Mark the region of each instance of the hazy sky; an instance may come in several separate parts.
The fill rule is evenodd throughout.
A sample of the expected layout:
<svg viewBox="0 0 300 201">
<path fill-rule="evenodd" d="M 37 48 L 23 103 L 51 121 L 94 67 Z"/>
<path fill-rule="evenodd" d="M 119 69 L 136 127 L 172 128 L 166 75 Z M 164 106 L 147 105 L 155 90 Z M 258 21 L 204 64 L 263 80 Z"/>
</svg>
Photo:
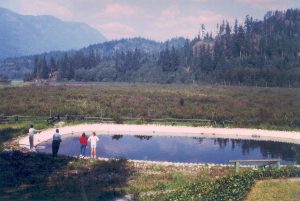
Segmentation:
<svg viewBox="0 0 300 201">
<path fill-rule="evenodd" d="M 29 15 L 53 15 L 65 21 L 75 21 L 84 22 L 99 30 L 108 39 L 116 39 L 124 37 L 131 37 L 140 36 L 161 41 L 167 39 L 178 36 L 188 37 L 191 38 L 197 35 L 201 24 L 205 24 L 207 31 L 215 32 L 216 25 L 224 19 L 232 23 L 236 17 L 240 22 L 244 22 L 244 17 L 248 14 L 252 16 L 256 19 L 262 19 L 264 15 L 267 11 L 276 9 L 283 10 L 290 8 L 300 8 L 300 0 L 0 0 L 0 7 L 7 8 L 19 13 Z"/>
</svg>

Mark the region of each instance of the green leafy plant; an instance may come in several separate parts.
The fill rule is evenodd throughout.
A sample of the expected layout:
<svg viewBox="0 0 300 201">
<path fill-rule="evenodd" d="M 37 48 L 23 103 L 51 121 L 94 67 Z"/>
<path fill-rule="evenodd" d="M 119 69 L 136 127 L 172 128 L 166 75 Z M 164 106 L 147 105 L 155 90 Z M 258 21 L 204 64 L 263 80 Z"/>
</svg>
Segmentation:
<svg viewBox="0 0 300 201">
<path fill-rule="evenodd" d="M 203 180 L 189 183 L 183 185 L 178 188 L 171 191 L 164 191 L 164 188 L 162 188 L 155 194 L 148 196 L 141 197 L 141 199 L 146 201 L 151 200 L 164 201 L 173 200 L 182 201 L 189 200 L 193 201 L 194 200 L 216 201 L 225 200 L 223 201 L 232 200 L 242 200 L 247 194 L 257 179 L 262 179 L 269 178 L 292 177 L 300 177 L 300 168 L 296 167 L 285 167 L 278 170 L 272 167 L 268 167 L 256 170 L 250 170 L 246 171 L 240 175 L 228 175 L 220 178 L 214 181 L 207 181 Z"/>
</svg>

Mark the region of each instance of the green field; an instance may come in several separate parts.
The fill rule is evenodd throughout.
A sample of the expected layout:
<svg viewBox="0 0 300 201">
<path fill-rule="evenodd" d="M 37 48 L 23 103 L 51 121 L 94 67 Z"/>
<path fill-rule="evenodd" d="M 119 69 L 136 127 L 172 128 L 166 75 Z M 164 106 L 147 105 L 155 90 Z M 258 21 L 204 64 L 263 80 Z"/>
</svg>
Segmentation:
<svg viewBox="0 0 300 201">
<path fill-rule="evenodd" d="M 36 87 L 27 85 L 15 87 L 4 87 L 0 88 L 0 115 L 16 115 L 49 116 L 49 114 L 62 116 L 69 115 L 74 115 L 112 117 L 132 117 L 144 120 L 156 118 L 171 118 L 206 119 L 220 122 L 224 120 L 230 120 L 234 122 L 228 126 L 241 127 L 251 127 L 273 129 L 280 129 L 295 130 L 300 128 L 300 89 L 280 88 L 231 87 L 217 86 L 181 85 L 153 85 L 131 84 L 69 84 L 67 85 L 61 84 L 57 86 L 48 86 Z"/>
</svg>

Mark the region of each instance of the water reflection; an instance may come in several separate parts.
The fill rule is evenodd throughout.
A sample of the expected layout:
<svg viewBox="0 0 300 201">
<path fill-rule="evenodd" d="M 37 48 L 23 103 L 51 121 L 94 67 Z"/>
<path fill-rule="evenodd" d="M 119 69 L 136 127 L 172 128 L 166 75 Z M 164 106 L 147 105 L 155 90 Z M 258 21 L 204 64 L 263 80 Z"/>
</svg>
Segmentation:
<svg viewBox="0 0 300 201">
<path fill-rule="evenodd" d="M 217 139 L 212 139 L 214 144 L 214 145 L 218 145 L 220 149 L 224 149 L 228 146 L 230 146 L 232 150 L 235 150 L 237 146 L 240 147 L 243 155 L 247 155 L 251 152 L 258 149 L 264 158 L 281 158 L 285 160 L 289 160 L 292 159 L 296 161 L 298 163 L 300 163 L 300 145 L 293 144 L 291 143 L 287 143 L 268 141 L 245 140 L 235 139 L 231 139 L 215 138 Z M 202 144 L 206 138 L 201 137 L 201 138 L 194 137 L 193 139 L 197 140 L 198 144 Z"/>
<path fill-rule="evenodd" d="M 300 164 L 300 145 L 288 143 L 265 141 L 246 140 L 211 138 L 172 137 L 135 135 L 136 136 L 124 135 L 115 135 L 111 136 L 107 135 L 99 135 L 100 139 L 99 144 L 97 147 L 97 155 L 101 157 L 106 157 L 110 158 L 115 157 L 124 157 L 129 159 L 162 161 L 181 162 L 214 163 L 228 163 L 229 160 L 248 159 L 262 159 L 281 158 L 283 164 Z M 79 136 L 69 135 L 71 136 L 64 136 L 59 150 L 60 154 L 64 154 L 73 156 L 80 154 Z M 51 153 L 51 140 L 39 144 L 47 147 L 42 151 Z"/>
<path fill-rule="evenodd" d="M 112 140 L 118 140 L 122 138 L 124 136 L 122 135 L 113 135 L 112 138 Z"/>
<path fill-rule="evenodd" d="M 139 139 L 142 140 L 148 140 L 152 138 L 152 136 L 140 135 L 134 135 L 134 137 Z M 122 135 L 113 135 L 112 138 L 112 140 L 118 140 L 122 138 L 124 136 Z"/>
<path fill-rule="evenodd" d="M 136 135 L 133 136 L 141 140 L 148 140 L 152 138 L 152 136 Z"/>
</svg>

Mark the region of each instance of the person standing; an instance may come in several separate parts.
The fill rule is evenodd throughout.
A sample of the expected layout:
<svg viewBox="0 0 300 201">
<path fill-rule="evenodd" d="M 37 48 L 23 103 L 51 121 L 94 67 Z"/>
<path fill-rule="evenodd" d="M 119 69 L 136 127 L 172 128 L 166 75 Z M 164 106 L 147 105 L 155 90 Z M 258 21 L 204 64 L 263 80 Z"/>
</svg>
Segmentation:
<svg viewBox="0 0 300 201">
<path fill-rule="evenodd" d="M 37 130 L 33 128 L 33 125 L 30 125 L 29 132 L 29 136 L 30 150 L 33 151 L 34 151 L 34 135 L 37 133 L 42 132 L 39 130 Z"/>
<path fill-rule="evenodd" d="M 90 141 L 91 147 L 91 158 L 96 158 L 96 149 L 97 143 L 99 140 L 99 138 L 97 137 L 95 132 L 93 132 L 93 135 L 88 138 L 89 143 Z"/>
<path fill-rule="evenodd" d="M 52 155 L 53 157 L 57 157 L 58 149 L 59 151 L 60 144 L 62 140 L 61 139 L 61 135 L 59 133 L 59 129 L 56 129 L 56 131 L 53 135 L 52 148 Z"/>
<path fill-rule="evenodd" d="M 80 138 L 81 149 L 80 152 L 80 157 L 84 157 L 85 155 L 85 153 L 87 145 L 87 138 L 85 134 L 84 132 Z"/>
</svg>

